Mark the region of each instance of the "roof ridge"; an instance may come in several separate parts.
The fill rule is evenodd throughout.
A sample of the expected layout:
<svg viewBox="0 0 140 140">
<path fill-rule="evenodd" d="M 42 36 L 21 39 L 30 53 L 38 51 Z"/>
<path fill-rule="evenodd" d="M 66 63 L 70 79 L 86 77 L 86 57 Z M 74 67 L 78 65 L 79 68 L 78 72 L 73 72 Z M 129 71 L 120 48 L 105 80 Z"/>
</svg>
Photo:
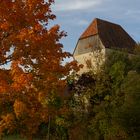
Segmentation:
<svg viewBox="0 0 140 140">
<path fill-rule="evenodd" d="M 98 23 L 99 21 L 102 22 L 115 25 L 120 26 L 122 26 L 116 23 L 112 22 L 110 22 L 110 21 L 98 18 L 93 19 L 95 20 L 96 19 Z"/>
</svg>

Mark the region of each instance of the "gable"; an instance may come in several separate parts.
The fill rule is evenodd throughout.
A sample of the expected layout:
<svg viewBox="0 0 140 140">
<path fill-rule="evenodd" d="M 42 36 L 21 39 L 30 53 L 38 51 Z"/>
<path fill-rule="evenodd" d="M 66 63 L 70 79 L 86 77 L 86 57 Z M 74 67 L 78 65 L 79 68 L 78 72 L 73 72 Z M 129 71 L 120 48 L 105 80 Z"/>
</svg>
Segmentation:
<svg viewBox="0 0 140 140">
<path fill-rule="evenodd" d="M 74 52 L 74 56 L 79 55 L 80 55 L 91 52 L 96 48 L 100 46 L 101 46 L 100 43 L 101 42 L 98 35 L 93 35 L 95 36 L 91 36 L 87 38 L 79 39 Z"/>
</svg>

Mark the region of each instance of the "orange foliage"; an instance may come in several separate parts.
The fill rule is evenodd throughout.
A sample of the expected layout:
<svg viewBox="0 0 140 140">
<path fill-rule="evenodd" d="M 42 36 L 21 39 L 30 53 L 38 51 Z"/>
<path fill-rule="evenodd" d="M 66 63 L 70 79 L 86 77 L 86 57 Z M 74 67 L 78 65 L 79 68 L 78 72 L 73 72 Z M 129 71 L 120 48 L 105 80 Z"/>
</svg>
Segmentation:
<svg viewBox="0 0 140 140">
<path fill-rule="evenodd" d="M 3 129 L 6 130 L 8 130 L 7 133 L 13 132 L 13 130 L 14 130 L 16 126 L 15 122 L 15 118 L 13 114 L 11 113 L 7 113 L 6 115 L 2 115 L 1 117 L 2 121 L 1 119 L 0 130 L 0 132 L 3 133 Z"/>
<path fill-rule="evenodd" d="M 65 65 L 61 61 L 67 57 L 71 57 L 71 54 L 62 50 L 63 45 L 58 42 L 62 37 L 66 36 L 65 32 L 59 32 L 59 25 L 55 25 L 49 29 L 47 25 L 48 25 L 49 20 L 54 20 L 55 16 L 52 12 L 50 7 L 54 1 L 52 0 L 45 1 L 41 0 L 0 0 L 0 66 L 9 62 L 11 62 L 11 66 L 10 70 L 5 70 L 0 69 L 0 108 L 4 108 L 0 113 L 0 130 L 1 134 L 7 130 L 12 133 L 12 129 L 30 138 L 37 132 L 40 124 L 48 122 L 48 115 L 52 117 L 56 114 L 63 111 L 59 111 L 59 108 L 55 109 L 55 100 L 56 96 L 60 98 L 64 95 L 63 94 L 66 82 L 64 78 L 71 73 L 69 72 L 73 70 L 79 71 L 76 62 L 72 62 Z"/>
<path fill-rule="evenodd" d="M 26 104 L 21 101 L 20 101 L 16 99 L 13 106 L 14 107 L 14 111 L 17 118 L 18 118 L 24 115 L 24 113 L 28 112 L 27 111 L 27 109 Z"/>
</svg>

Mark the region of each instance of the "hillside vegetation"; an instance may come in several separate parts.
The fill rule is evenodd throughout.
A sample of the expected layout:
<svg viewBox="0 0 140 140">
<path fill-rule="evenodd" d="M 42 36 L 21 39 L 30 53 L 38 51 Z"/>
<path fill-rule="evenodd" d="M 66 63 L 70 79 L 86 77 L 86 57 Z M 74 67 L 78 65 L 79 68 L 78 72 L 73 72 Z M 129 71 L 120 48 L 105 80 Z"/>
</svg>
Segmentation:
<svg viewBox="0 0 140 140">
<path fill-rule="evenodd" d="M 74 81 L 73 85 L 69 84 L 72 86 L 72 93 L 70 103 L 70 107 L 73 113 L 72 121 L 73 119 L 72 127 L 70 135 L 71 135 L 73 140 L 81 140 L 79 139 L 88 140 L 140 140 L 140 122 L 139 124 L 140 117 L 140 63 L 139 46 L 136 50 L 137 54 L 131 56 L 124 52 L 114 52 L 109 55 L 105 65 L 104 65 L 100 71 L 96 74 L 92 71 L 91 71 L 80 76 L 78 80 Z"/>
</svg>

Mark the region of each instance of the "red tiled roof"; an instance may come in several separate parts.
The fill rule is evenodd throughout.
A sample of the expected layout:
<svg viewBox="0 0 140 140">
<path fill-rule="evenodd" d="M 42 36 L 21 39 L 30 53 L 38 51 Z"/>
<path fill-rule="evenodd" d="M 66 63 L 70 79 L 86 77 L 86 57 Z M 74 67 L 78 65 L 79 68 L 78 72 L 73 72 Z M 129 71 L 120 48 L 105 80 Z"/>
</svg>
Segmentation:
<svg viewBox="0 0 140 140">
<path fill-rule="evenodd" d="M 97 23 L 97 19 L 93 20 L 91 24 L 89 26 L 84 32 L 81 36 L 80 39 L 81 39 L 94 35 L 98 33 Z"/>
<path fill-rule="evenodd" d="M 93 21 L 81 36 L 80 39 L 86 38 L 90 36 L 92 36 L 98 34 L 103 44 L 106 48 L 113 48 L 111 47 L 120 48 L 130 48 L 134 47 L 136 43 L 130 36 L 120 25 L 116 24 L 103 20 L 97 18 L 93 20 Z"/>
</svg>

